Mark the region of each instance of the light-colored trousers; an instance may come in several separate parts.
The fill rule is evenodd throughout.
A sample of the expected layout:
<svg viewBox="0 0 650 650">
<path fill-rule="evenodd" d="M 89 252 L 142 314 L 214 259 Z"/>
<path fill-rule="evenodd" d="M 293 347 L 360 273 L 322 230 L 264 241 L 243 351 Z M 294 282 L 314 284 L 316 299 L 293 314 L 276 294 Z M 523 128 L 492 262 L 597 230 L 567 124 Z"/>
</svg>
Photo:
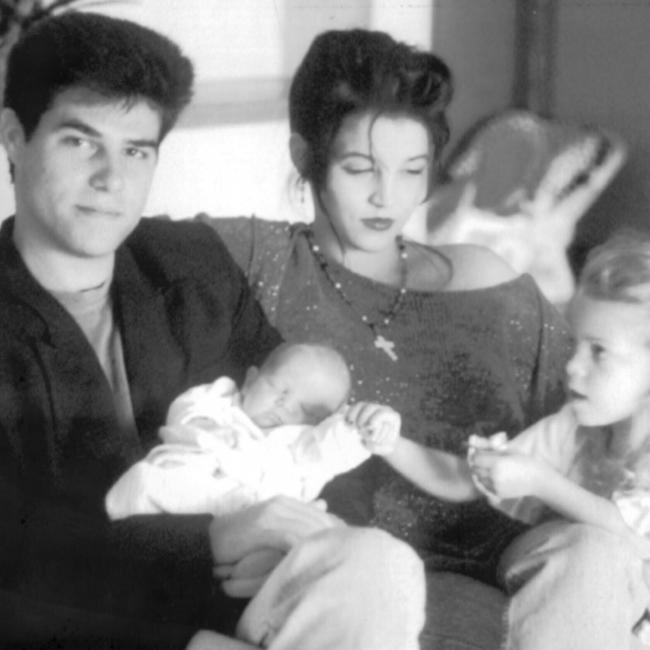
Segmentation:
<svg viewBox="0 0 650 650">
<path fill-rule="evenodd" d="M 422 637 L 422 650 L 627 650 L 643 647 L 631 631 L 648 605 L 648 591 L 643 579 L 642 560 L 623 539 L 598 528 L 564 521 L 551 521 L 536 527 L 518 537 L 503 554 L 498 570 L 499 579 L 506 593 L 462 576 L 446 573 L 432 573 L 427 576 L 427 622 Z"/>
<path fill-rule="evenodd" d="M 498 576 L 506 592 L 454 573 L 433 572 L 426 575 L 426 622 L 418 647 L 417 637 L 424 620 L 424 582 L 422 565 L 411 549 L 384 533 L 373 529 L 339 528 L 315 536 L 300 544 L 281 562 L 245 612 L 238 628 L 249 647 L 277 650 L 441 650 L 631 650 L 643 647 L 631 631 L 648 604 L 648 591 L 643 579 L 642 560 L 624 540 L 599 528 L 555 520 L 536 527 L 518 537 L 502 555 Z M 195 650 L 237 650 L 240 646 L 200 645 Z"/>
<path fill-rule="evenodd" d="M 422 562 L 411 548 L 382 531 L 369 528 L 342 527 L 325 531 L 309 538 L 294 548 L 275 569 L 244 612 L 238 626 L 237 637 L 255 646 L 277 650 L 418 650 L 418 634 L 424 625 L 425 609 L 425 582 Z"/>
</svg>

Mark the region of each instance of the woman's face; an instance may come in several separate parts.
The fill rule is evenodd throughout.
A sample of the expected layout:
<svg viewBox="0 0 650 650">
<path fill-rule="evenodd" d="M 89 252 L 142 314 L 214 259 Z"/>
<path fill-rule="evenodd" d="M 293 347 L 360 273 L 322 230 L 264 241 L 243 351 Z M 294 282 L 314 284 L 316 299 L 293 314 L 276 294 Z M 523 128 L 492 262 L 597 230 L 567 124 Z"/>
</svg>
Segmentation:
<svg viewBox="0 0 650 650">
<path fill-rule="evenodd" d="M 348 116 L 343 122 L 333 142 L 330 160 L 324 184 L 320 191 L 320 205 L 317 201 L 315 219 L 329 221 L 343 249 L 380 250 L 393 242 L 415 210 L 426 199 L 430 167 L 433 156 L 426 128 L 418 121 L 409 117 L 366 114 Z"/>
</svg>

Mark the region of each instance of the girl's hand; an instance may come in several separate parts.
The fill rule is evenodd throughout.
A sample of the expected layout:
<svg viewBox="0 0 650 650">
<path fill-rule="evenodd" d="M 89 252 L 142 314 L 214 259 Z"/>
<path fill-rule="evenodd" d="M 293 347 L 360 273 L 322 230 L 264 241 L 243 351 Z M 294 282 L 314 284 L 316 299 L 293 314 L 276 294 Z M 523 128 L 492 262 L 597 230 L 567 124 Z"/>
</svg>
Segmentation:
<svg viewBox="0 0 650 650">
<path fill-rule="evenodd" d="M 542 479 L 544 471 L 544 465 L 532 457 L 506 451 L 496 451 L 489 449 L 475 449 L 470 460 L 470 466 L 473 476 L 483 489 L 501 499 L 516 498 L 537 494 L 537 487 Z"/>
<path fill-rule="evenodd" d="M 392 453 L 400 437 L 401 423 L 401 417 L 396 411 L 387 406 L 369 402 L 357 402 L 348 409 L 345 416 L 348 423 L 356 427 L 359 431 L 364 445 L 372 454 L 383 455 Z"/>
</svg>

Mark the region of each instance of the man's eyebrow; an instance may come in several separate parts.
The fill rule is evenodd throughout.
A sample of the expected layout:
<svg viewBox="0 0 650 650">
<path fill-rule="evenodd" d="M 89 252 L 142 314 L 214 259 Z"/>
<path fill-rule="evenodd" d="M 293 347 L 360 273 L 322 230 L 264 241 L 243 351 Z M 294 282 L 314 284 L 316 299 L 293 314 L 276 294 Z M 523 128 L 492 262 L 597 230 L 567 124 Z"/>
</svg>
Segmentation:
<svg viewBox="0 0 650 650">
<path fill-rule="evenodd" d="M 59 124 L 58 129 L 73 129 L 91 137 L 101 137 L 101 133 L 83 121 L 75 119 L 67 119 Z M 146 138 L 140 139 L 127 139 L 128 145 L 145 148 L 151 148 L 157 151 L 159 147 L 159 142 L 156 140 Z"/>
<path fill-rule="evenodd" d="M 127 141 L 130 145 L 142 148 L 151 148 L 157 151 L 159 147 L 159 143 L 155 140 L 147 139 L 133 139 Z"/>
<path fill-rule="evenodd" d="M 73 129 L 81 132 L 87 135 L 96 137 L 100 136 L 100 133 L 89 125 L 82 121 L 70 118 L 63 121 L 56 127 L 60 130 L 65 129 Z"/>
</svg>

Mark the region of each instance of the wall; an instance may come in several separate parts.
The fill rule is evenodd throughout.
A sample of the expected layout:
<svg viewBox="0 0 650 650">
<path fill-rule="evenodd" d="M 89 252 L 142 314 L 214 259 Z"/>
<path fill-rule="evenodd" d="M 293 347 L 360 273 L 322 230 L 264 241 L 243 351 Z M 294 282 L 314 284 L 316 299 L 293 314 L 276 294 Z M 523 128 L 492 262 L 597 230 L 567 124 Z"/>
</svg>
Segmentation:
<svg viewBox="0 0 650 650">
<path fill-rule="evenodd" d="M 582 262 L 585 251 L 595 243 L 602 241 L 613 229 L 626 225 L 645 228 L 650 226 L 650 85 L 650 2 L 646 0 L 568 0 L 559 3 L 556 92 L 556 113 L 559 117 L 584 122 L 592 122 L 611 129 L 624 137 L 629 147 L 629 158 L 623 169 L 581 222 L 577 235 L 574 253 L 577 266 Z"/>
<path fill-rule="evenodd" d="M 630 226 L 650 229 L 650 48 L 650 0 L 557 0 L 557 37 L 555 49 L 554 115 L 559 119 L 577 123 L 592 123 L 610 129 L 623 137 L 629 146 L 628 161 L 611 184 L 581 220 L 572 252 L 574 267 L 580 266 L 588 249 L 619 227 Z M 508 105 L 511 100 L 514 70 L 515 2 L 524 0 L 435 0 L 433 48 L 449 62 L 455 74 L 457 90 L 451 109 L 452 133 L 455 139 L 477 119 Z"/>
<path fill-rule="evenodd" d="M 431 42 L 432 6 L 430 2 L 403 3 L 399 0 L 358 1 L 296 0 L 142 0 L 138 2 L 98 5 L 95 10 L 140 22 L 161 31 L 176 40 L 195 64 L 197 79 L 195 98 L 176 128 L 163 143 L 159 165 L 145 214 L 167 213 L 176 219 L 203 211 L 218 215 L 255 213 L 268 218 L 300 219 L 310 217 L 292 193 L 292 170 L 287 147 L 289 133 L 286 117 L 286 93 L 288 80 L 315 34 L 323 30 L 359 26 L 383 29 L 411 43 L 429 47 Z M 0 219 L 13 211 L 13 196 L 8 182 L 5 157 L 0 155 Z M 414 233 L 424 228 L 424 219 L 414 220 Z"/>
<path fill-rule="evenodd" d="M 120 4 L 111 12 L 147 22 L 179 39 L 194 59 L 201 79 L 193 111 L 228 122 L 212 103 L 210 80 L 242 75 L 279 80 L 292 71 L 314 33 L 321 29 L 361 24 L 389 30 L 399 37 L 424 46 L 430 44 L 452 66 L 457 88 L 450 112 L 454 140 L 479 118 L 509 105 L 513 83 L 515 0 L 425 0 L 407 3 L 396 0 L 378 0 L 374 2 L 310 0 L 210 0 L 145 0 L 137 6 Z M 630 145 L 629 159 L 624 169 L 583 219 L 577 233 L 576 258 L 620 224 L 650 225 L 650 118 L 650 0 L 559 0 L 555 90 L 557 118 L 580 122 L 597 123 L 621 134 Z M 245 125 L 229 123 L 215 126 L 182 124 L 164 143 L 160 166 L 147 212 L 167 212 L 180 217 L 201 210 L 224 214 L 256 212 L 271 217 L 301 218 L 288 192 L 291 167 L 286 149 L 288 129 L 285 117 L 284 88 L 278 87 L 269 119 Z M 0 216 L 12 212 L 13 204 L 4 156 L 0 156 Z M 226 101 L 231 87 L 216 84 L 217 101 Z M 281 36 L 280 24 L 287 26 L 286 38 Z"/>
<path fill-rule="evenodd" d="M 515 0 L 434 0 L 433 50 L 445 59 L 453 71 L 455 82 L 455 92 L 450 111 L 452 138 L 451 144 L 479 119 L 508 106 L 511 100 L 514 70 Z"/>
</svg>

